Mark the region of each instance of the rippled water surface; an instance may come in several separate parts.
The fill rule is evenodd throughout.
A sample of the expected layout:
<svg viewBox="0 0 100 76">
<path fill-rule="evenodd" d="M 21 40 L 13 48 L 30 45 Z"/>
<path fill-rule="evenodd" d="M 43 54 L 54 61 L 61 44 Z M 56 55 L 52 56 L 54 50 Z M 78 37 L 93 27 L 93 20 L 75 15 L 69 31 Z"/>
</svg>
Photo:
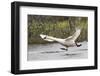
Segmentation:
<svg viewBox="0 0 100 76">
<path fill-rule="evenodd" d="M 60 49 L 61 48 L 66 48 L 58 43 L 43 44 L 37 44 L 29 45 L 28 47 L 28 51 L 27 55 L 28 53 L 27 59 L 28 61 L 39 60 L 51 60 L 66 59 L 81 59 L 88 58 L 88 49 L 87 42 L 83 41 L 85 42 L 81 42 L 82 46 L 80 47 L 75 47 L 77 46 L 73 47 L 69 47 L 68 50 L 68 51 Z"/>
</svg>

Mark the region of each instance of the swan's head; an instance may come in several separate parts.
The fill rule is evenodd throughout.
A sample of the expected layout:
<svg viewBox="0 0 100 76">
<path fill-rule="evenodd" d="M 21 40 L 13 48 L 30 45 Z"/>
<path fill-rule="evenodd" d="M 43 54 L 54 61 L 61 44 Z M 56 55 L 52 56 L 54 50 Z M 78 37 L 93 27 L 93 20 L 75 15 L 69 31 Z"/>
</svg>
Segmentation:
<svg viewBox="0 0 100 76">
<path fill-rule="evenodd" d="M 40 34 L 40 36 L 42 39 L 46 39 L 46 35 Z"/>
</svg>

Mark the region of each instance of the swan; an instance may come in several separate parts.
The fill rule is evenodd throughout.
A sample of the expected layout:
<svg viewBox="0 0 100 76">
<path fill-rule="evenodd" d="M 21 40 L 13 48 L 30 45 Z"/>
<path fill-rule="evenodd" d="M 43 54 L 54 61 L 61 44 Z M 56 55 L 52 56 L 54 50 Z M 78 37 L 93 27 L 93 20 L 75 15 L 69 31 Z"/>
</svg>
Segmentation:
<svg viewBox="0 0 100 76">
<path fill-rule="evenodd" d="M 75 46 L 79 47 L 83 44 L 78 44 L 76 41 L 76 40 L 79 36 L 81 32 L 81 29 L 76 29 L 76 31 L 73 35 L 68 37 L 64 39 L 54 37 L 42 34 L 40 34 L 40 36 L 43 40 L 51 42 L 54 42 L 55 41 L 66 47 L 67 48 L 60 48 L 63 50 L 68 50 L 68 47 L 72 47 Z"/>
</svg>

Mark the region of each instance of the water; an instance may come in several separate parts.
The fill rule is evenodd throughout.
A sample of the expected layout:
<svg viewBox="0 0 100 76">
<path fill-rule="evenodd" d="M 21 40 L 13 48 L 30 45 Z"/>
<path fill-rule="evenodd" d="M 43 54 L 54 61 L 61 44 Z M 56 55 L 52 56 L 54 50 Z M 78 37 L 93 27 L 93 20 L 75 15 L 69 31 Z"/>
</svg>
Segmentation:
<svg viewBox="0 0 100 76">
<path fill-rule="evenodd" d="M 69 46 L 68 51 L 60 49 L 61 48 L 65 48 L 65 47 L 58 43 L 54 43 L 44 44 L 39 44 L 29 45 L 28 47 L 28 51 L 27 55 L 28 53 L 27 59 L 28 61 L 39 60 L 51 60 L 66 59 L 83 59 L 88 58 L 88 49 L 87 42 L 85 41 L 83 42 L 79 42 L 83 45 L 79 47 L 74 46 L 76 47 L 70 47 Z"/>
</svg>

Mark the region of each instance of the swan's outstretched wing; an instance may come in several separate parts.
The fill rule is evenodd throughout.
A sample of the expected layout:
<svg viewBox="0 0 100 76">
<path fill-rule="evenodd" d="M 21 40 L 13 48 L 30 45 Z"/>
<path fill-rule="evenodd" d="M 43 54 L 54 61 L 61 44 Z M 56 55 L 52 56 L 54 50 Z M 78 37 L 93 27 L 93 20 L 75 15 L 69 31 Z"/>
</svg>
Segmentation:
<svg viewBox="0 0 100 76">
<path fill-rule="evenodd" d="M 81 29 L 76 29 L 76 32 L 71 36 L 70 36 L 64 40 L 68 41 L 66 40 L 71 40 L 75 41 L 79 36 L 81 31 Z"/>
<path fill-rule="evenodd" d="M 76 29 L 76 32 L 72 35 L 72 39 L 75 41 L 79 36 L 81 32 L 81 29 Z"/>
<path fill-rule="evenodd" d="M 72 36 L 70 36 L 64 39 L 67 41 L 72 39 Z"/>
<path fill-rule="evenodd" d="M 40 34 L 40 37 L 44 40 L 51 42 L 55 41 L 52 39 L 51 38 L 51 37 L 46 35 Z"/>
</svg>

